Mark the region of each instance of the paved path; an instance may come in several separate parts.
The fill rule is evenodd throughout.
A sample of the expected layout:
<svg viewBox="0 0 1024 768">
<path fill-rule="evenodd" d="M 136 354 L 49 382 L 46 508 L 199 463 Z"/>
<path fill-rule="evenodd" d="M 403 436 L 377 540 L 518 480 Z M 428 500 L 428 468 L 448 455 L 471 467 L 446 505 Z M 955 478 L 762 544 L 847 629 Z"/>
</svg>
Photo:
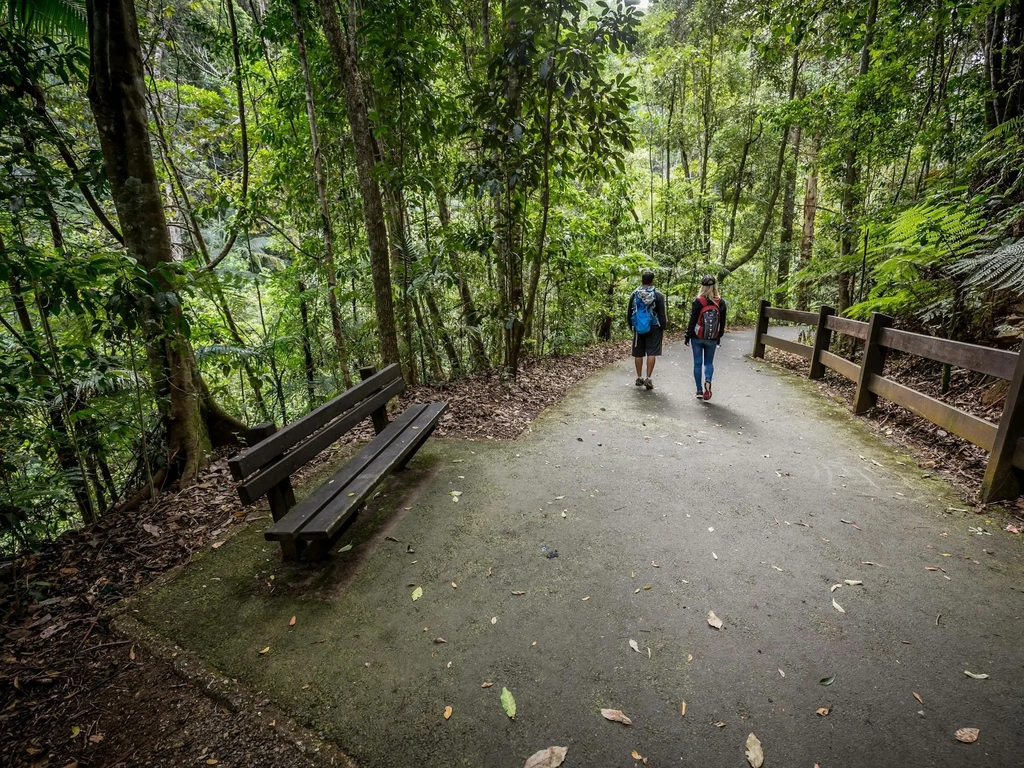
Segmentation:
<svg viewBox="0 0 1024 768">
<path fill-rule="evenodd" d="M 655 766 L 745 767 L 744 742 L 751 731 L 763 742 L 767 768 L 863 766 L 1017 766 L 1024 764 L 1024 647 L 1024 560 L 1020 541 L 983 518 L 965 514 L 945 486 L 884 445 L 808 384 L 748 358 L 750 334 L 734 334 L 719 350 L 715 398 L 707 404 L 694 399 L 689 348 L 671 345 L 659 364 L 652 393 L 634 387 L 630 362 L 612 365 L 587 381 L 513 443 L 438 441 L 413 463 L 422 482 L 398 502 L 395 489 L 331 570 L 289 570 L 255 529 L 205 557 L 141 607 L 144 618 L 337 742 L 364 768 L 468 766 L 520 768 L 534 751 L 554 745 L 569 746 L 566 767 L 634 766 L 633 749 Z M 519 713 L 511 722 L 498 701 L 503 686 L 514 693 Z M 633 721 L 631 728 L 602 719 L 600 708 L 622 709 Z M 953 733 L 964 726 L 981 728 L 977 744 L 957 744 Z M 720 632 L 708 626 L 708 610 L 725 622 Z M 972 535 L 968 526 L 984 526 L 992 535 Z M 415 585 L 425 590 L 420 601 L 409 599 Z M 963 670 L 992 677 L 970 680 Z"/>
</svg>

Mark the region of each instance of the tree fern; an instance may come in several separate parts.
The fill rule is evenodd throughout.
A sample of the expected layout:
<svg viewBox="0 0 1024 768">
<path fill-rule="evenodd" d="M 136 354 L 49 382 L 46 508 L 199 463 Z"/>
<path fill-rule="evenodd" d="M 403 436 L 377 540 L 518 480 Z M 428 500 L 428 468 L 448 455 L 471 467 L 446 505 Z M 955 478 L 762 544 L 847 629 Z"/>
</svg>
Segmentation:
<svg viewBox="0 0 1024 768">
<path fill-rule="evenodd" d="M 956 276 L 961 278 L 965 287 L 1013 291 L 1024 294 L 1024 238 L 1004 245 L 989 252 L 963 259 L 950 267 L 950 271 Z"/>
<path fill-rule="evenodd" d="M 65 34 L 84 44 L 88 39 L 86 3 L 81 0 L 8 0 L 8 17 L 11 23 L 26 29 L 45 34 Z"/>
</svg>

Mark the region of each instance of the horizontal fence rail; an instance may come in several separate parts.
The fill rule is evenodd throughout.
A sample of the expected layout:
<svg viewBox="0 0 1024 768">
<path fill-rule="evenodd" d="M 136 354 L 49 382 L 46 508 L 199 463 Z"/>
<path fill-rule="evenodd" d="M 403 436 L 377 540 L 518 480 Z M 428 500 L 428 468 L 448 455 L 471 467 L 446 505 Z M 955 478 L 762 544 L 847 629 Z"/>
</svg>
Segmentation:
<svg viewBox="0 0 1024 768">
<path fill-rule="evenodd" d="M 983 503 L 1017 498 L 1024 490 L 1024 418 L 1024 354 L 939 338 L 892 328 L 892 317 L 873 312 L 869 323 L 836 316 L 832 307 L 822 307 L 818 313 L 771 307 L 768 301 L 762 301 L 755 335 L 753 357 L 763 359 L 766 345 L 810 360 L 809 379 L 821 379 L 827 368 L 855 383 L 854 413 L 861 414 L 875 405 L 879 397 L 894 403 L 989 452 L 989 459 L 980 494 Z M 997 423 L 986 420 L 887 378 L 882 374 L 888 350 L 899 351 L 1008 381 L 1009 385 L 1002 413 Z M 807 345 L 768 333 L 771 320 L 797 323 L 815 328 L 813 344 Z M 829 351 L 834 332 L 865 342 L 860 365 Z"/>
</svg>

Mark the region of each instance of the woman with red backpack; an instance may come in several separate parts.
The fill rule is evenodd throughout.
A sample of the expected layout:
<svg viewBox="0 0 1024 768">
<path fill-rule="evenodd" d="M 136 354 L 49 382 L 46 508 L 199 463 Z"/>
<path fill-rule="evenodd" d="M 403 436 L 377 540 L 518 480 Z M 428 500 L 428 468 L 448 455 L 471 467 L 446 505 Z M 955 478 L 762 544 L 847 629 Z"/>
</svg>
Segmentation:
<svg viewBox="0 0 1024 768">
<path fill-rule="evenodd" d="M 706 400 L 711 400 L 714 356 L 726 326 L 726 303 L 719 293 L 715 277 L 707 274 L 702 280 L 699 294 L 692 305 L 684 343 L 692 348 L 694 361 L 694 375 L 697 391 L 697 397 Z"/>
</svg>

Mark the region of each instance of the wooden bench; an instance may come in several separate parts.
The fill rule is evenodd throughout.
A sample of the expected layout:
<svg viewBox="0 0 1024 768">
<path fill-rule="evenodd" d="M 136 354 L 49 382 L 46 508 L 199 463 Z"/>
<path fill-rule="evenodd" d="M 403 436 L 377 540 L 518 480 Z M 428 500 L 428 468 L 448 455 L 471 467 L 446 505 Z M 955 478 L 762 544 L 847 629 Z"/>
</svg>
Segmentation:
<svg viewBox="0 0 1024 768">
<path fill-rule="evenodd" d="M 363 506 L 376 487 L 392 472 L 403 469 L 433 430 L 448 404 L 444 402 L 412 405 L 389 423 L 386 407 L 389 400 L 406 389 L 399 365 L 392 365 L 377 373 L 372 367 L 359 370 L 364 381 L 279 430 L 271 423 L 257 425 L 248 432 L 249 447 L 228 461 L 243 505 L 252 505 L 266 494 L 274 523 L 265 530 L 265 539 L 280 542 L 285 559 L 323 560 L 346 524 Z M 377 435 L 321 486 L 297 505 L 290 479 L 295 472 L 369 416 Z"/>
</svg>

